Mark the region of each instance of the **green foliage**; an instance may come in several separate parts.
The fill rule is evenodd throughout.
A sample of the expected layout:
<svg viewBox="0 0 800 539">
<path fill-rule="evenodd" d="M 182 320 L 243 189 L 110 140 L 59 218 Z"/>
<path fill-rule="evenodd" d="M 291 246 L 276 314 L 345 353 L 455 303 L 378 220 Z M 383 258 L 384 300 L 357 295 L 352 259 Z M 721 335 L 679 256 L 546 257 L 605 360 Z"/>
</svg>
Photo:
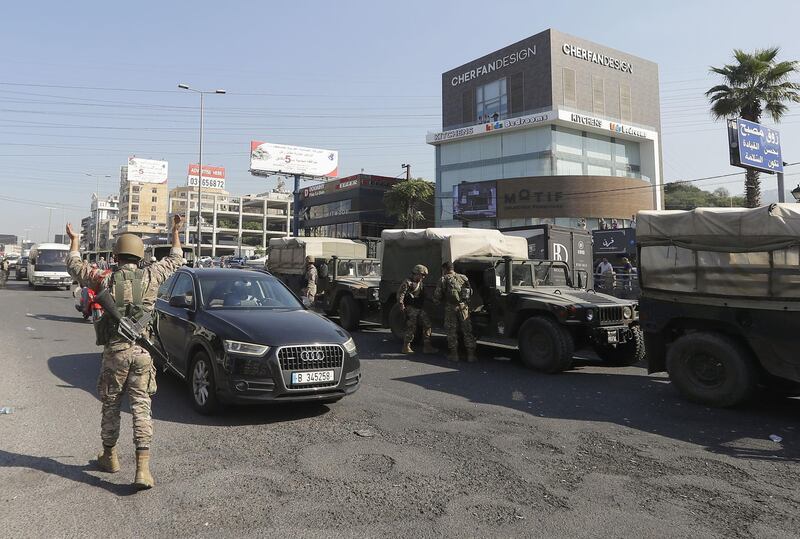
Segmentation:
<svg viewBox="0 0 800 539">
<path fill-rule="evenodd" d="M 431 204 L 434 194 L 434 184 L 421 178 L 416 178 L 403 181 L 396 184 L 389 191 L 384 194 L 384 202 L 388 215 L 397 215 L 400 223 L 412 229 L 418 221 L 425 220 L 421 208 L 427 204 Z"/>
<path fill-rule="evenodd" d="M 245 223 L 244 221 L 242 228 L 246 230 L 262 230 L 263 226 L 261 222 L 253 221 L 246 221 Z"/>
<path fill-rule="evenodd" d="M 218 226 L 223 228 L 236 229 L 238 228 L 238 220 L 230 219 L 232 218 L 218 217 L 217 222 Z"/>
<path fill-rule="evenodd" d="M 730 207 L 728 206 L 740 207 L 744 206 L 745 200 L 743 196 L 731 196 L 728 190 L 723 187 L 718 188 L 712 192 L 705 191 L 690 183 L 684 182 L 673 182 L 664 185 L 665 201 L 665 209 L 674 210 L 690 210 L 699 207 Z"/>
<path fill-rule="evenodd" d="M 798 74 L 798 61 L 775 61 L 780 49 L 776 47 L 764 49 L 758 49 L 753 53 L 748 53 L 738 49 L 733 50 L 736 63 L 718 67 L 711 67 L 710 72 L 722 76 L 722 83 L 711 88 L 705 93 L 711 104 L 711 112 L 715 118 L 738 117 L 755 122 L 760 122 L 762 114 L 766 112 L 777 123 L 788 110 L 787 102 L 800 103 L 800 85 L 789 79 Z M 747 169 L 745 183 L 746 207 L 757 207 L 760 203 L 760 184 L 758 172 Z"/>
<path fill-rule="evenodd" d="M 249 246 L 260 246 L 262 243 L 262 238 L 254 236 L 244 236 L 242 240 L 242 243 Z"/>
</svg>

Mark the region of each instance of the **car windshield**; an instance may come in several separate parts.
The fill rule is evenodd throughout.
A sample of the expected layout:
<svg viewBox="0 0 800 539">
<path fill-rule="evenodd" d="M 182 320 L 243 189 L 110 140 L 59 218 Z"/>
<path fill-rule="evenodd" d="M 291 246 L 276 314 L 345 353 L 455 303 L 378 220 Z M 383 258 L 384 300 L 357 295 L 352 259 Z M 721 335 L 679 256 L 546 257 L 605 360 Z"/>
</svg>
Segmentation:
<svg viewBox="0 0 800 539">
<path fill-rule="evenodd" d="M 341 260 L 338 262 L 337 275 L 341 277 L 347 276 L 356 277 L 380 277 L 381 273 L 381 266 L 379 261 L 375 260 L 365 260 Z"/>
<path fill-rule="evenodd" d="M 209 275 L 200 275 L 199 280 L 204 306 L 207 309 L 235 308 L 244 309 L 281 309 L 298 310 L 303 308 L 300 302 L 285 287 L 280 281 L 273 276 L 255 272 L 251 273 L 238 270 L 223 271 Z"/>
<path fill-rule="evenodd" d="M 39 250 L 36 259 L 36 264 L 40 266 L 66 266 L 66 260 L 68 252 L 65 250 Z"/>
</svg>

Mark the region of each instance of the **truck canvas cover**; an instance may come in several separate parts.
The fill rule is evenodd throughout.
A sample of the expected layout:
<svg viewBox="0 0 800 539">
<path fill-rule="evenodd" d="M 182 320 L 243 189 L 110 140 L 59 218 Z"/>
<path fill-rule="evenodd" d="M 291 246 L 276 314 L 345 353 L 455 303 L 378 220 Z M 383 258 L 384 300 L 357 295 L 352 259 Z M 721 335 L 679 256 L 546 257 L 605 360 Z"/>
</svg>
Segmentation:
<svg viewBox="0 0 800 539">
<path fill-rule="evenodd" d="M 409 275 L 414 265 L 421 264 L 428 266 L 431 279 L 437 279 L 440 275 L 441 263 L 467 257 L 497 257 L 508 256 L 519 259 L 528 259 L 528 246 L 525 238 L 507 236 L 496 230 L 486 229 L 451 228 L 430 228 L 422 229 L 383 230 L 383 261 L 393 261 L 393 264 L 382 264 L 383 278 L 395 281 L 401 280 Z"/>
<path fill-rule="evenodd" d="M 269 267 L 271 272 L 294 273 L 303 273 L 305 266 L 306 255 L 321 259 L 328 259 L 335 255 L 341 258 L 366 258 L 366 245 L 352 240 L 337 238 L 309 237 L 286 237 L 269 239 Z"/>
</svg>

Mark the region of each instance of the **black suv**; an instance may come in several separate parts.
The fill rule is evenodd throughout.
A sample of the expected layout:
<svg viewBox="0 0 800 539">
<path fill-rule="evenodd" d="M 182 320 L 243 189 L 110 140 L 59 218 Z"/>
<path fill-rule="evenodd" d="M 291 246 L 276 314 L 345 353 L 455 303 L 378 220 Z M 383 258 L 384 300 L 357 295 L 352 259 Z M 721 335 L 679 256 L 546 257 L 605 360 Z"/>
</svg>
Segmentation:
<svg viewBox="0 0 800 539">
<path fill-rule="evenodd" d="M 614 365 L 632 365 L 645 358 L 644 339 L 638 320 L 637 302 L 623 300 L 582 288 L 584 276 L 579 276 L 579 282 L 574 284 L 565 262 L 485 257 L 468 257 L 456 260 L 455 269 L 469 278 L 473 291 L 469 306 L 475 335 L 483 342 L 519 347 L 522 360 L 531 368 L 552 373 L 570 369 L 575 349 L 591 346 L 606 363 Z M 402 340 L 405 323 L 404 315 L 395 302 L 394 292 L 399 284 L 382 281 L 381 297 L 386 299 L 384 306 L 389 308 L 388 323 L 394 335 Z M 440 309 L 426 304 L 434 320 L 441 320 Z M 427 286 L 436 285 L 426 281 Z"/>
<path fill-rule="evenodd" d="M 164 369 L 170 370 L 189 383 L 194 407 L 202 413 L 213 413 L 219 402 L 242 403 L 301 401 L 334 402 L 357 390 L 361 381 L 360 365 L 354 341 L 345 330 L 327 319 L 304 308 L 299 299 L 278 279 L 264 271 L 246 270 L 181 268 L 160 287 L 156 304 L 155 339 L 167 359 Z"/>
</svg>

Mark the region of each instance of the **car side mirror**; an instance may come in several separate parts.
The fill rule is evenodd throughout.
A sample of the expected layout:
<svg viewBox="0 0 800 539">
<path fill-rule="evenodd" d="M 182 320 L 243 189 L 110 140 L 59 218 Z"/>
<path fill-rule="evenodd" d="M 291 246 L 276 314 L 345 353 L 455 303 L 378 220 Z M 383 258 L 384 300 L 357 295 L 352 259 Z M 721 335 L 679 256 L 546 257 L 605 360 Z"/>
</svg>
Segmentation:
<svg viewBox="0 0 800 539">
<path fill-rule="evenodd" d="M 185 295 L 174 296 L 170 297 L 169 302 L 169 306 L 177 308 L 191 308 L 192 304 L 191 300 Z"/>
</svg>

